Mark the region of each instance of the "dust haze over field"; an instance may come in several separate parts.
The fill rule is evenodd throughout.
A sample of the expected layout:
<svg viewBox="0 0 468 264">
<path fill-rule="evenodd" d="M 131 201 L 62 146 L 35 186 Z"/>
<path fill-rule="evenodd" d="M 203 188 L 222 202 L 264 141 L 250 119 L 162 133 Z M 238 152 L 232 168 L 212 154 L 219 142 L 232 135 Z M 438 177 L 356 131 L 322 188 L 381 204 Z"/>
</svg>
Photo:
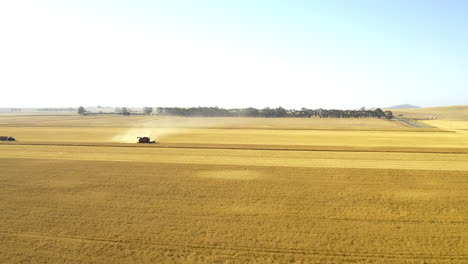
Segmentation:
<svg viewBox="0 0 468 264">
<path fill-rule="evenodd" d="M 153 139 L 163 140 L 165 137 L 179 133 L 183 133 L 181 129 L 173 128 L 158 128 L 150 127 L 146 128 L 143 127 L 139 128 L 130 128 L 123 133 L 121 133 L 113 137 L 112 140 L 113 142 L 126 143 L 134 143 L 137 141 L 137 137 L 149 137 Z"/>
<path fill-rule="evenodd" d="M 379 120 L 369 120 L 349 119 L 341 122 L 333 119 L 324 120 L 316 119 L 308 124 L 296 119 L 266 118 L 239 118 L 233 117 L 229 118 L 179 117 L 171 117 L 164 116 L 153 118 L 141 118 L 141 120 L 133 120 L 128 123 L 124 123 L 126 126 L 131 125 L 126 131 L 120 132 L 112 138 L 112 142 L 127 143 L 135 143 L 137 138 L 144 136 L 163 141 L 172 136 L 180 134 L 190 136 L 190 132 L 196 129 L 286 129 L 297 130 L 318 129 L 374 129 L 378 128 L 385 129 L 394 128 L 398 130 L 404 128 L 399 124 L 386 123 Z"/>
<path fill-rule="evenodd" d="M 166 138 L 176 134 L 187 133 L 189 129 L 202 128 L 208 129 L 210 128 L 230 126 L 236 125 L 242 122 L 240 119 L 230 118 L 232 119 L 218 119 L 216 123 L 212 120 L 205 118 L 167 118 L 156 118 L 149 120 L 144 120 L 141 122 L 136 123 L 134 128 L 130 128 L 122 133 L 120 133 L 112 138 L 112 141 L 122 143 L 135 143 L 138 137 L 152 137 L 150 138 L 164 141 Z"/>
</svg>

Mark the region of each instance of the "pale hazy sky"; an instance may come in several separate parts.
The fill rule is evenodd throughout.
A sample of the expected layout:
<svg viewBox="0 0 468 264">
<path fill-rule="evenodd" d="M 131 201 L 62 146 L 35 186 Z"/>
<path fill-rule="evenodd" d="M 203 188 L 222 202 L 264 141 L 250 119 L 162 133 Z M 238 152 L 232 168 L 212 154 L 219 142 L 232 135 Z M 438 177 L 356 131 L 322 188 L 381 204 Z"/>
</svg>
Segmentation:
<svg viewBox="0 0 468 264">
<path fill-rule="evenodd" d="M 185 0 L 114 0 L 0 0 L 0 107 L 55 107 L 84 105 L 123 106 L 161 106 L 282 107 L 291 108 L 335 108 L 380 107 L 406 103 L 424 106 L 468 104 L 468 1 L 454 0 L 341 0 L 308 1 L 304 0 L 235 0 L 231 1 Z"/>
</svg>

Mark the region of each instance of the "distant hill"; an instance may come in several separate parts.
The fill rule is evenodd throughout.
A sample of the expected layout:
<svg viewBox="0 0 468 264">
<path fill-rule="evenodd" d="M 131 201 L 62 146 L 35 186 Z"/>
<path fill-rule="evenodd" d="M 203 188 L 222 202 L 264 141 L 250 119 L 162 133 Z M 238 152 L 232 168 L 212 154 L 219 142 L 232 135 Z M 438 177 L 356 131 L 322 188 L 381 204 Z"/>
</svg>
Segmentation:
<svg viewBox="0 0 468 264">
<path fill-rule="evenodd" d="M 392 111 L 396 116 L 401 114 L 405 117 L 415 119 L 429 119 L 433 118 L 449 120 L 461 120 L 468 121 L 468 105 L 456 105 L 458 106 L 435 107 L 426 108 L 406 109 L 393 109 Z"/>
<path fill-rule="evenodd" d="M 408 104 L 400 104 L 402 105 L 397 105 L 389 107 L 384 108 L 386 109 L 406 109 L 421 108 L 418 106 L 416 106 Z"/>
</svg>

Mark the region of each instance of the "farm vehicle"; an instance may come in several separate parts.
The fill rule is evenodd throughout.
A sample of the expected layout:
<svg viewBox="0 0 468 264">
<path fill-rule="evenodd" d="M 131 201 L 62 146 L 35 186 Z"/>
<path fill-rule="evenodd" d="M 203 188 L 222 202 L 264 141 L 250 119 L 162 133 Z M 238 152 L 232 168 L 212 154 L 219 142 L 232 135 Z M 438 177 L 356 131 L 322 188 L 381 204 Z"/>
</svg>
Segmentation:
<svg viewBox="0 0 468 264">
<path fill-rule="evenodd" d="M 15 141 L 17 140 L 13 137 L 9 136 L 0 136 L 0 141 Z"/>
<path fill-rule="evenodd" d="M 150 137 L 137 137 L 138 141 L 138 143 L 142 143 L 151 144 L 156 143 L 156 141 L 151 141 Z"/>
</svg>

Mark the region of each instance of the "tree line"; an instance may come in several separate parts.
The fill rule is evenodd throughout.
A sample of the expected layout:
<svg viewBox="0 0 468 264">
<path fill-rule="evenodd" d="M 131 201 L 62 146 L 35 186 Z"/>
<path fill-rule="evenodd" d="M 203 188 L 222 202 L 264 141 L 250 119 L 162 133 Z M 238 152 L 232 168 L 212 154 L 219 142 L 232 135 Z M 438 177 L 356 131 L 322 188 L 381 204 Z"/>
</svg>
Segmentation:
<svg viewBox="0 0 468 264">
<path fill-rule="evenodd" d="M 156 113 L 162 115 L 170 115 L 194 117 L 198 116 L 203 117 L 281 117 L 304 118 L 385 118 L 389 119 L 393 118 L 393 113 L 390 111 L 384 111 L 379 108 L 372 110 L 366 110 L 363 108 L 359 110 L 347 110 L 325 109 L 311 109 L 303 108 L 299 110 L 291 109 L 293 110 L 288 110 L 281 107 L 275 108 L 268 108 L 258 109 L 250 107 L 249 108 L 231 109 L 227 109 L 215 107 L 194 107 L 190 108 L 168 107 L 156 107 Z"/>
<path fill-rule="evenodd" d="M 126 107 L 116 107 L 114 113 L 127 116 L 130 115 L 139 114 L 150 115 L 154 113 L 160 115 L 195 117 L 264 117 L 271 118 L 276 117 L 287 118 L 285 117 L 294 118 L 384 118 L 389 119 L 393 118 L 393 113 L 390 111 L 383 111 L 382 109 L 378 108 L 371 110 L 367 110 L 363 108 L 359 110 L 316 109 L 311 109 L 303 108 L 299 110 L 294 109 L 288 110 L 282 107 L 274 108 L 267 107 L 262 109 L 258 109 L 250 107 L 246 108 L 228 109 L 216 107 L 192 107 L 188 108 L 174 107 L 157 107 L 155 110 L 150 107 L 144 107 L 142 111 L 138 113 L 132 112 Z M 78 114 L 83 115 L 89 114 L 84 107 L 80 106 L 78 109 Z"/>
<path fill-rule="evenodd" d="M 154 112 L 152 107 L 144 107 L 142 111 L 143 112 L 133 112 L 129 109 L 126 107 L 116 107 L 112 113 L 99 111 L 100 112 L 93 112 L 86 110 L 83 106 L 79 106 L 77 112 L 78 114 L 83 115 L 87 115 L 106 114 L 117 114 L 126 116 L 133 115 L 150 115 Z M 103 108 L 101 107 L 97 106 L 99 107 L 97 108 Z"/>
</svg>

